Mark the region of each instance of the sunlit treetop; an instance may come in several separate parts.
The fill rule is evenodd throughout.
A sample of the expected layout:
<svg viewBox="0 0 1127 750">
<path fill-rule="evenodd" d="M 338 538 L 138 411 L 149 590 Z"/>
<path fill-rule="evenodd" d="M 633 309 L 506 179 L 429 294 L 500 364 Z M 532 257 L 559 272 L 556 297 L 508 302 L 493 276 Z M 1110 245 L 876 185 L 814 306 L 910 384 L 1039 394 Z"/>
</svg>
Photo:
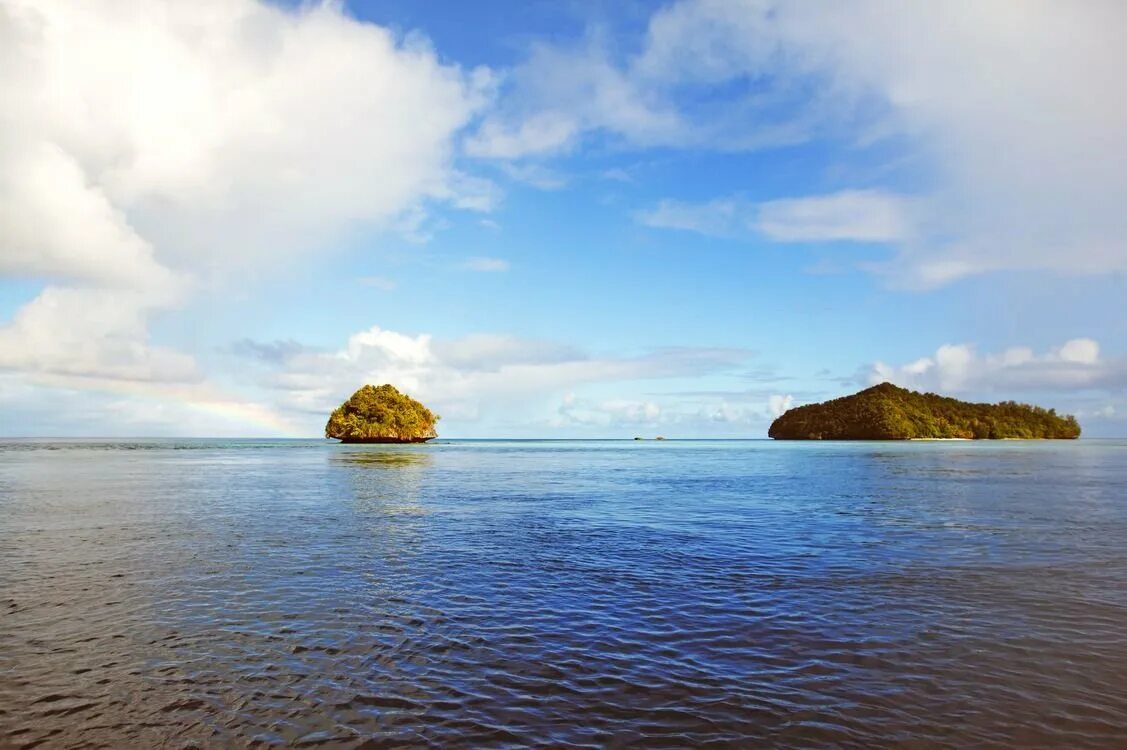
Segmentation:
<svg viewBox="0 0 1127 750">
<path fill-rule="evenodd" d="M 1006 439 L 1077 438 L 1082 430 L 1074 417 L 1058 415 L 1054 410 L 1008 401 L 996 404 L 970 403 L 930 393 L 920 393 L 883 383 L 850 396 L 791 409 L 774 421 L 769 430 L 769 436 L 778 439 L 884 440 L 961 438 L 970 439 Z"/>
<path fill-rule="evenodd" d="M 326 425 L 325 436 L 351 443 L 373 442 L 378 443 L 422 442 L 438 437 L 435 427 L 439 417 L 418 401 L 408 396 L 389 384 L 376 386 L 364 385 L 332 413 Z"/>
</svg>

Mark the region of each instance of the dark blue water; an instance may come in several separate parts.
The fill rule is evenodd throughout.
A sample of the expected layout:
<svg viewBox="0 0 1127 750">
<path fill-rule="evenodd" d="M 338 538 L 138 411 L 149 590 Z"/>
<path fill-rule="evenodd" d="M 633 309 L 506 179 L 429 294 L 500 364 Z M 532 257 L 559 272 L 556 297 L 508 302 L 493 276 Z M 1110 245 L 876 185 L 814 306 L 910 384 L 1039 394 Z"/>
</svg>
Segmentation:
<svg viewBox="0 0 1127 750">
<path fill-rule="evenodd" d="M 740 747 L 1127 746 L 1127 442 L 1084 440 L 1064 443 L 468 442 L 396 447 L 299 442 L 179 441 L 0 442 L 0 747 L 319 747 Z"/>
</svg>

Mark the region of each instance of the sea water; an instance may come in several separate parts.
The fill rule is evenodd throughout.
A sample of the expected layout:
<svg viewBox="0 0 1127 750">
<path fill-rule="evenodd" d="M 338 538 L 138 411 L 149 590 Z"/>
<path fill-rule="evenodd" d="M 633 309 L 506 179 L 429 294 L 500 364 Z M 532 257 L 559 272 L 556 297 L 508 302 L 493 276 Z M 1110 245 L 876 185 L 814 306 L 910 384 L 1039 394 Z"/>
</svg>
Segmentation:
<svg viewBox="0 0 1127 750">
<path fill-rule="evenodd" d="M 294 745 L 337 747 L 1039 746 L 1127 747 L 1127 441 L 882 443 L 442 441 L 414 446 L 348 446 L 322 441 L 46 440 L 0 442 L 0 746 L 207 747 Z"/>
</svg>

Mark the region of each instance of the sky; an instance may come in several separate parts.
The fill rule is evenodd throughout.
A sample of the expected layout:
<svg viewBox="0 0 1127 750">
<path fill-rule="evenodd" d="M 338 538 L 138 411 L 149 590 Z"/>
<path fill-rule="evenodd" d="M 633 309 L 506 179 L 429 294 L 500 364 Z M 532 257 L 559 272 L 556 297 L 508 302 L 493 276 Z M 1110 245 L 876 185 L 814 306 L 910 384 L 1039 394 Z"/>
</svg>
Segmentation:
<svg viewBox="0 0 1127 750">
<path fill-rule="evenodd" d="M 330 410 L 363 384 L 393 383 L 439 412 L 442 437 L 764 437 L 773 418 L 792 406 L 841 396 L 882 381 L 974 400 L 1022 400 L 1078 415 L 1086 436 L 1127 436 L 1127 89 L 1120 80 L 1127 69 L 1127 3 L 1017 1 L 914 3 L 877 1 L 676 0 L 672 2 L 350 2 L 0 0 L 0 436 L 321 436 Z"/>
</svg>

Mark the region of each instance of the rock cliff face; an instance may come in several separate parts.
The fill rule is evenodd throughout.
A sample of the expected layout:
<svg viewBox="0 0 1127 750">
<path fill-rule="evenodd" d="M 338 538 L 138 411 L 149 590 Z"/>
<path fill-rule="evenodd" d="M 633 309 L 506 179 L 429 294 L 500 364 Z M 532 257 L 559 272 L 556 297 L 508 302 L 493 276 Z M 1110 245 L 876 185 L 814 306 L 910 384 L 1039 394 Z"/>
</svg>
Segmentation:
<svg viewBox="0 0 1127 750">
<path fill-rule="evenodd" d="M 397 390 L 394 386 L 386 384 L 378 386 L 366 385 L 361 388 L 332 413 L 326 425 L 325 434 L 327 438 L 335 438 L 347 443 L 414 443 L 423 442 L 437 437 L 435 426 L 439 417 L 422 404 Z"/>
<path fill-rule="evenodd" d="M 1009 401 L 996 404 L 970 403 L 929 393 L 923 394 L 883 383 L 850 396 L 791 409 L 774 421 L 769 430 L 769 437 L 777 439 L 879 440 L 964 438 L 969 439 L 1071 439 L 1079 437 L 1081 429 L 1074 417 L 1058 415 L 1054 410 Z"/>
</svg>

